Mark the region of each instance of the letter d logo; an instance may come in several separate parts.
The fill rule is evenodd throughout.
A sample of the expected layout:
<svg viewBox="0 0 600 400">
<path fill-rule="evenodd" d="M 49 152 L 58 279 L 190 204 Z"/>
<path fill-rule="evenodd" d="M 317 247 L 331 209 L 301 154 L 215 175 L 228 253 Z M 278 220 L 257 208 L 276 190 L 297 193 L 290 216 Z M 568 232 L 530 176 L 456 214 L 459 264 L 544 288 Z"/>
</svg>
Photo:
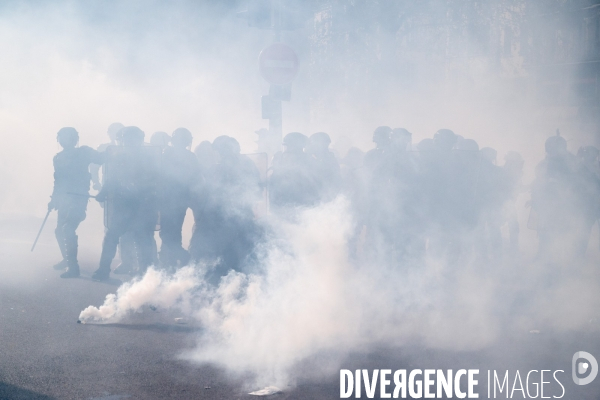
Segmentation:
<svg viewBox="0 0 600 400">
<path fill-rule="evenodd" d="M 583 351 L 578 351 L 573 355 L 572 362 L 572 377 L 575 384 L 580 385 L 586 385 L 592 382 L 596 377 L 598 373 L 598 363 L 594 356 L 587 352 Z M 591 370 L 588 376 L 584 378 L 579 378 L 577 374 L 585 374 L 591 365 Z M 579 363 L 577 366 L 577 361 L 580 359 L 584 359 L 588 362 Z"/>
</svg>

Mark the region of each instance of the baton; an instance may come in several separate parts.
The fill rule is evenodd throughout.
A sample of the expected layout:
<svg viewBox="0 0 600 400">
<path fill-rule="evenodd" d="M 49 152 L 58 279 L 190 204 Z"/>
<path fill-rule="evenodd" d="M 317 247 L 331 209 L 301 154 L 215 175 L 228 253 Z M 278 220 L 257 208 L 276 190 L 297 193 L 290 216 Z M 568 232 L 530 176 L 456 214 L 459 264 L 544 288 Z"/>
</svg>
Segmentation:
<svg viewBox="0 0 600 400">
<path fill-rule="evenodd" d="M 43 221 L 35 240 L 30 251 L 33 252 L 39 238 L 41 234 L 49 215 L 51 211 L 50 209 L 49 209 Z"/>
</svg>

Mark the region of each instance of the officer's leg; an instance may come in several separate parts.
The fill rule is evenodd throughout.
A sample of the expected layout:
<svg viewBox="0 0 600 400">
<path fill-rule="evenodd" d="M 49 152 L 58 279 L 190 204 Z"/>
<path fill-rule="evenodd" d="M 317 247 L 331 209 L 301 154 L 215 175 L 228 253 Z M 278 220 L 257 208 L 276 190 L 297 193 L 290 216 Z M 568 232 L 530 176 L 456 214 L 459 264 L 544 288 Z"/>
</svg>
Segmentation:
<svg viewBox="0 0 600 400">
<path fill-rule="evenodd" d="M 100 269 L 110 270 L 110 265 L 115 257 L 121 231 L 118 230 L 113 228 L 114 229 L 108 229 L 104 237 L 102 250 L 100 262 Z"/>
<path fill-rule="evenodd" d="M 55 230 L 55 236 L 61 252 L 62 257 L 62 261 L 52 267 L 56 270 L 62 270 L 67 268 L 66 251 L 65 247 L 64 226 L 66 222 L 67 211 L 62 207 L 57 210 L 58 211 L 57 222 L 57 226 Z"/>
<path fill-rule="evenodd" d="M 208 232 L 210 218 L 209 217 L 210 213 L 208 213 L 203 209 L 196 209 L 194 212 L 194 220 L 195 220 L 189 247 L 189 253 L 194 261 L 198 261 L 205 258 L 207 255 L 206 247 L 209 242 L 207 239 L 209 237 Z"/>
<path fill-rule="evenodd" d="M 138 274 L 143 275 L 147 269 L 153 262 L 153 252 L 154 232 L 156 217 L 156 213 L 149 212 L 146 214 L 141 212 L 138 216 L 138 220 L 134 227 L 134 231 L 136 247 L 138 258 Z"/>
<path fill-rule="evenodd" d="M 80 273 L 77 259 L 78 249 L 78 237 L 76 233 L 76 230 L 81 222 L 85 219 L 86 214 L 87 198 L 85 202 L 77 202 L 70 207 L 66 220 L 66 222 L 63 226 L 63 233 L 65 240 L 65 251 L 68 267 L 67 271 L 60 277 L 67 278 L 78 277 Z"/>
<path fill-rule="evenodd" d="M 162 263 L 166 266 L 175 266 L 179 260 L 184 266 L 189 260 L 189 254 L 182 246 L 182 229 L 187 209 L 187 203 L 183 202 L 173 202 L 161 210 L 161 226 L 160 235 L 162 242 L 160 258 Z"/>
<path fill-rule="evenodd" d="M 134 236 L 132 232 L 127 232 L 120 237 L 118 246 L 121 263 L 114 271 L 116 273 L 128 274 L 135 270 L 136 264 L 136 256 L 135 241 Z"/>
<path fill-rule="evenodd" d="M 162 265 L 166 267 L 172 266 L 176 262 L 173 249 L 174 235 L 173 233 L 175 229 L 174 216 L 173 208 L 171 204 L 167 205 L 166 204 L 161 208 L 160 217 L 160 229 L 159 236 L 161 239 L 161 246 L 159 254 L 159 258 Z"/>
<path fill-rule="evenodd" d="M 92 279 L 97 280 L 108 280 L 110 273 L 110 268 L 112 261 L 116 255 L 119 239 L 128 229 L 131 218 L 125 213 L 119 212 L 115 212 L 113 217 L 110 222 L 105 234 L 102 246 L 102 251 L 100 259 L 99 267 L 92 276 Z"/>
<path fill-rule="evenodd" d="M 174 222 L 173 239 L 173 248 L 176 253 L 176 261 L 180 262 L 182 266 L 187 264 L 189 262 L 190 258 L 189 252 L 185 250 L 182 245 L 182 231 L 187 209 L 188 208 L 186 203 L 179 205 L 176 211 Z"/>
<path fill-rule="evenodd" d="M 152 255 L 152 251 L 153 231 L 140 229 L 135 232 L 136 249 L 138 256 L 138 274 L 141 275 L 145 274 L 147 268 L 151 265 L 153 260 Z"/>
</svg>

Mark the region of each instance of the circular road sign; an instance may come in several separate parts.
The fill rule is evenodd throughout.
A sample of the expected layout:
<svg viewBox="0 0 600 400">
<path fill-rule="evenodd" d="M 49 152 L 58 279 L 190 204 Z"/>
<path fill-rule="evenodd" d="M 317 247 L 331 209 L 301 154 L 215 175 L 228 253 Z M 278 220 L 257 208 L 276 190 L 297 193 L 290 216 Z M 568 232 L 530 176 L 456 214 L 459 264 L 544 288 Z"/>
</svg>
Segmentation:
<svg viewBox="0 0 600 400">
<path fill-rule="evenodd" d="M 298 57 L 292 48 L 285 44 L 281 43 L 275 43 L 262 50 L 259 56 L 259 70 L 262 77 L 268 82 L 275 85 L 283 85 L 291 82 L 298 72 Z"/>
</svg>

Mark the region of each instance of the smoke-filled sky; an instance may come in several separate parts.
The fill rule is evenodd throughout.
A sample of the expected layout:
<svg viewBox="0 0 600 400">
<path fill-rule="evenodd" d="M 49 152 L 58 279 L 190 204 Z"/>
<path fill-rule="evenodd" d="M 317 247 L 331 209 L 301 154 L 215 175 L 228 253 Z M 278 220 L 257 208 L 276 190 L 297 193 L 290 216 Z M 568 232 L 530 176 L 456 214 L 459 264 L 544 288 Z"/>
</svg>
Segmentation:
<svg viewBox="0 0 600 400">
<path fill-rule="evenodd" d="M 0 174 L 4 183 L 0 199 L 2 213 L 42 213 L 52 184 L 52 155 L 60 150 L 54 136 L 62 126 L 72 126 L 79 130 L 82 144 L 95 146 L 106 141 L 106 129 L 112 121 L 141 127 L 148 136 L 159 130 L 170 132 L 182 125 L 194 133 L 194 144 L 226 133 L 239 139 L 243 152 L 255 152 L 255 130 L 269 125 L 260 115 L 260 96 L 268 93 L 268 86 L 258 74 L 257 59 L 260 50 L 274 41 L 272 32 L 251 27 L 235 14 L 246 8 L 246 2 L 141 1 L 71 2 L 5 1 L 0 7 L 0 126 L 4 141 L 1 151 Z M 543 157 L 543 139 L 560 127 L 574 150 L 592 136 L 580 134 L 580 125 L 555 120 L 570 110 L 541 109 L 525 100 L 521 83 L 501 76 L 488 61 L 474 57 L 462 75 L 438 80 L 413 71 L 436 71 L 434 48 L 405 43 L 410 24 L 427 23 L 406 19 L 401 5 L 381 2 L 378 13 L 360 12 L 369 2 L 352 3 L 352 10 L 334 2 L 303 2 L 301 15 L 308 15 L 297 30 L 283 32 L 281 40 L 293 46 L 299 55 L 301 69 L 292 89 L 292 102 L 284 104 L 284 132 L 296 130 L 308 134 L 320 130 L 327 130 L 342 151 L 352 144 L 369 150 L 373 128 L 379 125 L 403 126 L 412 131 L 415 142 L 443 127 L 479 141 L 480 146 L 497 147 L 500 159 L 507 150 L 516 150 L 531 156 L 527 170 Z M 511 62 L 518 64 L 506 68 L 514 75 L 524 74 L 519 65 L 519 48 L 514 47 Z M 474 47 L 468 38 L 452 50 L 459 55 Z M 338 40 L 344 29 L 364 36 L 346 35 L 346 43 Z M 398 60 L 410 60 L 413 70 L 406 70 Z M 334 13 L 331 25 L 321 23 L 329 14 Z"/>
<path fill-rule="evenodd" d="M 260 116 L 260 96 L 264 89 L 255 64 L 260 47 L 270 39 L 268 33 L 250 29 L 235 14 L 239 7 L 225 2 L 83 2 L 60 1 L 56 2 L 4 2 L 0 12 L 2 36 L 1 47 L 1 124 L 4 140 L 1 171 L 8 183 L 4 188 L 2 211 L 39 212 L 45 201 L 39 200 L 51 192 L 53 154 L 60 150 L 56 142 L 56 133 L 62 126 L 74 126 L 80 133 L 80 144 L 96 146 L 107 140 L 106 129 L 110 123 L 118 121 L 128 125 L 138 125 L 149 135 L 158 130 L 171 131 L 183 125 L 195 134 L 195 143 L 224 134 L 235 135 L 245 147 L 253 151 L 254 130 L 264 126 Z"/>
</svg>

